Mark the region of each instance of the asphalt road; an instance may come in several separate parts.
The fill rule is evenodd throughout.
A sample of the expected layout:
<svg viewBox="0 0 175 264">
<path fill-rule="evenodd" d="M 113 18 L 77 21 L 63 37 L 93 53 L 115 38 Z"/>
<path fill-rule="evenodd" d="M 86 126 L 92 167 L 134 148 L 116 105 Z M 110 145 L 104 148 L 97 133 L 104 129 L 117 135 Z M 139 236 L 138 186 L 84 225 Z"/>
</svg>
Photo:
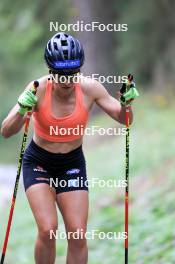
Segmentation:
<svg viewBox="0 0 175 264">
<path fill-rule="evenodd" d="M 4 207 L 8 204 L 12 197 L 14 186 L 16 177 L 17 167 L 16 165 L 4 165 L 0 164 L 0 209 Z M 21 174 L 20 185 L 22 185 L 22 176 Z"/>
</svg>

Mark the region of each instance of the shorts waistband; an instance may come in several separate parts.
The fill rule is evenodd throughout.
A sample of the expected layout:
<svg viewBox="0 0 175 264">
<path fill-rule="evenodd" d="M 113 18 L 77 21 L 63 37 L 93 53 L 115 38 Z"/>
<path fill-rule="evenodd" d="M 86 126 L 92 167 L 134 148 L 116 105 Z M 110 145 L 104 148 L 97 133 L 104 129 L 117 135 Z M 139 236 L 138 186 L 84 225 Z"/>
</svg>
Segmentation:
<svg viewBox="0 0 175 264">
<path fill-rule="evenodd" d="M 46 150 L 36 144 L 33 139 L 32 139 L 29 145 L 29 147 L 30 147 L 38 152 L 39 152 L 44 155 L 51 158 L 69 158 L 74 157 L 78 155 L 83 152 L 82 147 L 82 145 L 81 145 L 77 148 L 67 153 L 53 153 Z"/>
</svg>

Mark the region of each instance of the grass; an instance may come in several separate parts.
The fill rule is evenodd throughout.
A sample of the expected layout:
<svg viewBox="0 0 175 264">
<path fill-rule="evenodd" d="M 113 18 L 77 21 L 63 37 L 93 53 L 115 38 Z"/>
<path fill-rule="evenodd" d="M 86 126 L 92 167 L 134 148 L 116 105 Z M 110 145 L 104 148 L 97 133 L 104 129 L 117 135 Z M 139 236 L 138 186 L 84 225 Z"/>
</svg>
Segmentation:
<svg viewBox="0 0 175 264">
<path fill-rule="evenodd" d="M 136 102 L 135 107 L 135 121 L 131 128 L 130 145 L 130 210 L 129 249 L 129 264 L 171 264 L 175 263 L 175 252 L 174 248 L 175 234 L 174 220 L 175 218 L 174 185 L 175 142 L 174 133 L 172 126 L 172 122 L 174 115 L 175 108 L 172 104 L 166 105 L 155 97 L 145 95 L 144 102 Z M 84 150 L 86 154 L 88 173 L 90 178 L 97 177 L 104 180 L 111 179 L 119 180 L 124 178 L 125 152 L 124 146 L 126 138 L 122 137 L 103 137 L 94 141 L 90 138 L 86 138 Z M 106 233 L 110 231 L 117 232 L 124 232 L 124 188 L 101 188 L 97 187 L 90 189 L 90 212 L 89 217 L 88 230 L 97 229 Z M 8 264 L 30 264 L 34 263 L 33 258 L 33 251 L 36 229 L 33 218 L 22 189 L 18 196 L 8 248 L 6 262 Z M 95 240 L 89 240 L 89 264 L 98 264 L 102 263 L 109 264 L 117 263 L 124 264 L 124 240 L 100 240 L 96 238 Z M 66 247 L 66 241 L 57 241 L 57 263 L 64 263 L 64 259 Z M 101 125 L 106 124 L 114 126 L 115 122 L 111 120 L 105 115 L 95 118 L 91 122 L 96 125 Z M 6 208 L 0 218 L 0 227 L 1 238 L 4 238 L 4 225 L 7 221 L 7 212 L 9 208 Z M 60 214 L 60 230 L 64 229 Z"/>
</svg>

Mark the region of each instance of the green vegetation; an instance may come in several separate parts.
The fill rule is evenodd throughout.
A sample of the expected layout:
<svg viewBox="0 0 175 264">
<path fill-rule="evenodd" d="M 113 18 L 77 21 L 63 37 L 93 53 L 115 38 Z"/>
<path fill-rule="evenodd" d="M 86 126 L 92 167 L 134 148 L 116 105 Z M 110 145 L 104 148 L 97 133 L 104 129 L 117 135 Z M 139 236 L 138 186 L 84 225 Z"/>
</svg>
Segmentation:
<svg viewBox="0 0 175 264">
<path fill-rule="evenodd" d="M 135 104 L 135 121 L 131 129 L 131 145 L 130 152 L 131 156 L 130 167 L 130 231 L 129 235 L 130 247 L 129 252 L 131 264 L 137 264 L 141 263 L 148 264 L 173 264 L 175 256 L 174 249 L 174 222 L 175 214 L 174 191 L 174 172 L 175 142 L 173 132 L 171 125 L 173 119 L 175 107 L 170 103 L 166 104 L 166 99 L 162 97 L 161 103 L 156 96 L 144 95 L 144 102 L 138 100 Z M 87 159 L 88 174 L 90 178 L 94 177 L 104 179 L 102 180 L 112 179 L 121 180 L 124 176 L 125 152 L 125 137 L 105 137 L 104 140 L 96 140 L 96 144 L 91 144 L 91 139 L 85 138 L 85 151 Z M 88 230 L 97 229 L 104 232 L 124 232 L 124 188 L 101 188 L 97 187 L 90 189 L 90 210 Z M 21 189 L 18 196 L 7 254 L 7 264 L 14 263 L 32 264 L 33 247 L 36 233 L 36 229 L 33 217 L 22 190 Z M 109 264 L 118 263 L 123 263 L 124 259 L 124 253 L 123 240 L 89 240 L 89 264 L 96 264 L 105 263 Z M 64 263 L 64 259 L 66 247 L 66 242 L 57 240 L 57 263 Z M 102 115 L 92 119 L 91 123 L 102 126 L 106 123 L 113 126 L 116 123 L 105 115 Z M 1 237 L 4 236 L 4 230 L 9 208 L 5 207 L 0 215 Z M 63 230 L 63 225 L 60 214 L 59 217 L 60 230 Z"/>
</svg>

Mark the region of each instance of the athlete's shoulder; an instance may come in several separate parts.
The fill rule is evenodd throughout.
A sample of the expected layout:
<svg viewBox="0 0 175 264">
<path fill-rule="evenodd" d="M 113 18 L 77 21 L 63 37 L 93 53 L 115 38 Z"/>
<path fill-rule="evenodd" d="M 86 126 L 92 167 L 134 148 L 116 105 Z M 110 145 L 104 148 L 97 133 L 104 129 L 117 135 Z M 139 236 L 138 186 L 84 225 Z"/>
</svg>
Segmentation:
<svg viewBox="0 0 175 264">
<path fill-rule="evenodd" d="M 105 91 L 106 92 L 107 92 L 104 86 L 98 81 L 92 78 L 82 76 L 80 77 L 80 81 L 81 87 L 83 92 L 89 96 L 93 97 L 94 98 L 100 97 L 98 96 Z"/>
</svg>

